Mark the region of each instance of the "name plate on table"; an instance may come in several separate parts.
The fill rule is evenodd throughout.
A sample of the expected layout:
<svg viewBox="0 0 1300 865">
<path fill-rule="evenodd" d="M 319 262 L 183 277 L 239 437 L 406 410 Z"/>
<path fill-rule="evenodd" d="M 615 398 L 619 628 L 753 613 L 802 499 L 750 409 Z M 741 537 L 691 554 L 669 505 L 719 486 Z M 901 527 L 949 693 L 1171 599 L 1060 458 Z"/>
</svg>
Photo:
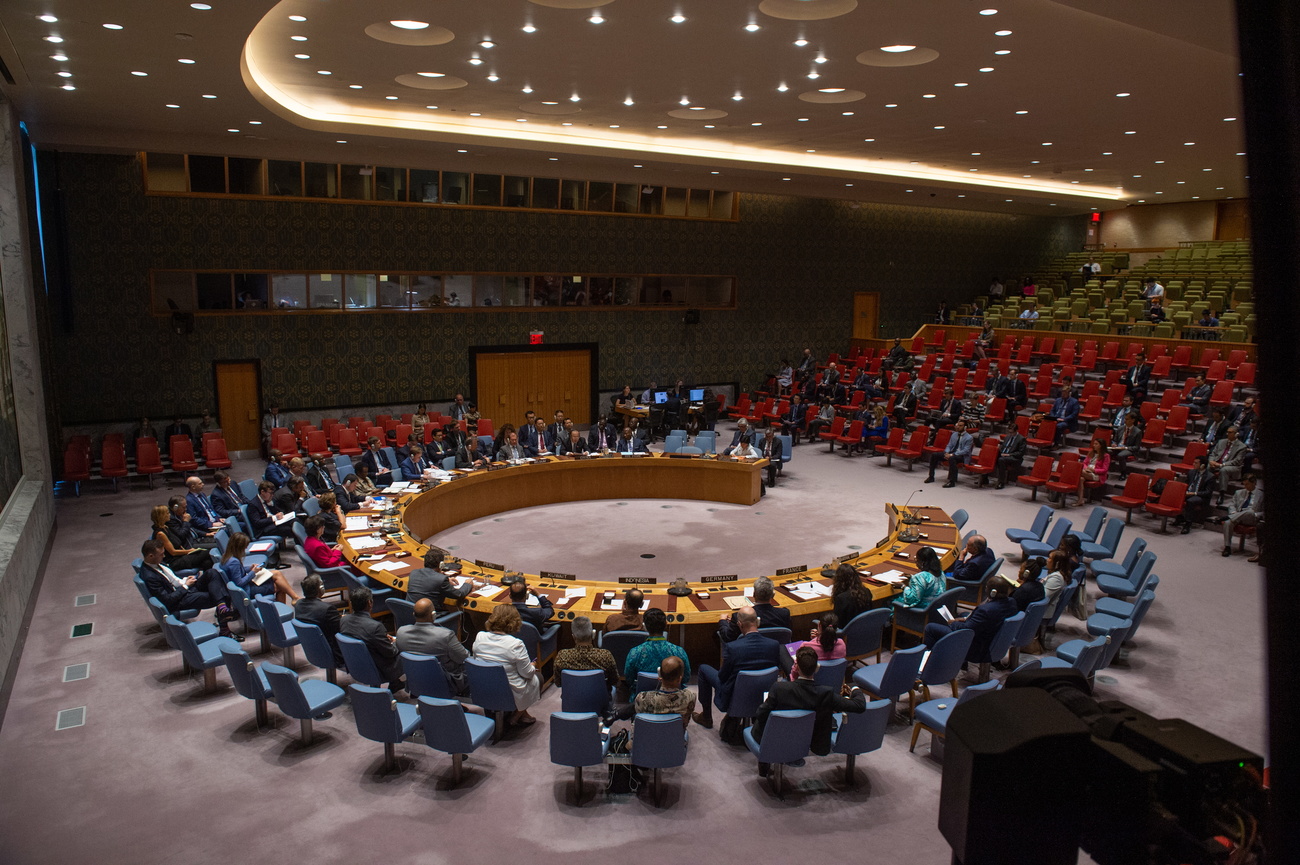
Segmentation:
<svg viewBox="0 0 1300 865">
<path fill-rule="evenodd" d="M 699 578 L 696 582 L 705 583 L 720 583 L 733 582 L 738 580 L 738 575 L 734 574 L 727 575 L 707 576 Z"/>
<path fill-rule="evenodd" d="M 775 576 L 779 577 L 802 572 L 807 570 L 807 564 L 803 565 L 784 568 L 777 570 Z"/>
<path fill-rule="evenodd" d="M 617 581 L 621 584 L 654 584 L 658 581 L 653 577 L 620 577 Z"/>
<path fill-rule="evenodd" d="M 833 564 L 837 566 L 849 560 L 857 558 L 859 554 L 855 552 L 852 552 L 836 558 L 832 560 Z"/>
<path fill-rule="evenodd" d="M 576 574 L 571 574 L 545 571 L 541 571 L 539 575 L 542 580 L 561 581 L 576 581 Z"/>
<path fill-rule="evenodd" d="M 499 570 L 503 571 L 507 569 L 503 565 L 481 560 L 474 560 L 476 565 L 481 568 L 492 570 Z"/>
</svg>

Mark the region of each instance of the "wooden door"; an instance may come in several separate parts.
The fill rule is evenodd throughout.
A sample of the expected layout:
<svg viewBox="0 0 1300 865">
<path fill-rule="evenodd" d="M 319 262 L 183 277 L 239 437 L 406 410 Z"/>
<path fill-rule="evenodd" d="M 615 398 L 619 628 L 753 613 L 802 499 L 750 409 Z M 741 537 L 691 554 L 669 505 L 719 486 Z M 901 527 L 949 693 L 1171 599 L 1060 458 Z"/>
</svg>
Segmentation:
<svg viewBox="0 0 1300 865">
<path fill-rule="evenodd" d="M 244 451 L 258 452 L 260 445 L 260 369 L 257 361 L 234 361 L 230 362 L 213 362 L 217 415 L 229 452 Z"/>
<path fill-rule="evenodd" d="M 561 410 L 578 425 L 591 424 L 591 352 L 585 349 L 552 351 L 486 352 L 476 354 L 476 394 L 480 415 L 493 420 L 495 429 L 507 422 L 519 426 L 529 409 L 550 424 L 556 409 Z"/>
<path fill-rule="evenodd" d="M 853 339 L 875 339 L 879 338 L 878 330 L 880 295 L 876 292 L 855 292 L 854 299 L 853 328 Z"/>
</svg>

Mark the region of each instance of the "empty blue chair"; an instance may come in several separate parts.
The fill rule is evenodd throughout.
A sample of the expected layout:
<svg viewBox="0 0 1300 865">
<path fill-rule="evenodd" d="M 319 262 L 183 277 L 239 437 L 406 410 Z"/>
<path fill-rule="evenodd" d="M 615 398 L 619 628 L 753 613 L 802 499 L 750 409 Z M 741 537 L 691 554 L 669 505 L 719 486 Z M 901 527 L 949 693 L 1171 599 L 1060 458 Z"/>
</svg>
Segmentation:
<svg viewBox="0 0 1300 865">
<path fill-rule="evenodd" d="M 164 626 L 164 619 L 168 614 L 165 607 L 159 599 L 150 596 L 147 603 L 151 613 L 154 617 L 168 645 L 173 649 L 179 651 L 181 647 L 174 642 L 174 638 Z M 216 625 L 206 622 L 183 622 L 184 626 L 189 630 L 196 643 L 201 643 L 216 637 L 219 632 Z M 182 668 L 186 673 L 190 670 L 182 655 Z M 185 612 L 198 612 L 196 611 L 181 611 Z"/>
<path fill-rule="evenodd" d="M 602 737 L 599 718 L 595 712 L 575 713 L 565 711 L 550 713 L 550 761 L 554 764 L 574 768 L 577 802 L 581 806 L 583 791 L 583 767 L 602 764 L 608 751 L 608 740 Z"/>
<path fill-rule="evenodd" d="M 1131 626 L 1125 636 L 1125 640 L 1131 640 L 1136 632 L 1155 598 L 1155 592 L 1147 588 L 1132 606 L 1128 616 L 1118 616 L 1098 611 L 1088 618 L 1086 626 L 1090 634 L 1095 636 L 1112 634 L 1126 620 L 1131 621 Z"/>
<path fill-rule="evenodd" d="M 703 455 L 703 449 L 697 446 L 683 444 L 678 447 L 676 452 L 681 454 L 699 456 Z"/>
<path fill-rule="evenodd" d="M 832 687 L 838 692 L 844 683 L 847 669 L 847 659 L 835 659 L 833 660 L 819 661 L 814 680 L 817 684 Z"/>
<path fill-rule="evenodd" d="M 1094 672 L 1106 669 L 1114 660 L 1118 653 L 1132 626 L 1132 619 L 1123 619 L 1108 634 L 1098 635 L 1107 637 L 1107 643 L 1099 661 L 1094 668 Z M 1063 644 L 1057 649 L 1056 657 L 1073 665 L 1078 662 L 1079 656 L 1088 649 L 1095 640 L 1072 640 Z"/>
<path fill-rule="evenodd" d="M 758 633 L 767 638 L 775 640 L 783 646 L 793 641 L 793 634 L 791 628 L 779 627 L 759 627 Z"/>
<path fill-rule="evenodd" d="M 254 478 L 241 481 L 237 484 L 244 498 L 250 501 L 257 497 L 257 492 L 258 480 Z"/>
<path fill-rule="evenodd" d="M 236 692 L 255 703 L 255 721 L 259 729 L 268 721 L 267 701 L 274 695 L 263 671 L 252 662 L 248 654 L 241 649 L 227 647 L 222 650 L 222 656 Z"/>
<path fill-rule="evenodd" d="M 1098 599 L 1094 606 L 1094 612 L 1103 613 L 1121 618 L 1131 618 L 1136 606 L 1134 601 L 1124 601 L 1116 598 L 1104 597 Z M 1159 576 L 1153 574 L 1148 580 L 1144 592 L 1154 592 L 1159 586 Z"/>
<path fill-rule="evenodd" d="M 1073 531 L 1079 538 L 1084 543 L 1097 541 L 1108 512 L 1104 506 L 1094 506 L 1087 521 L 1081 530 L 1077 528 Z"/>
<path fill-rule="evenodd" d="M 777 475 L 783 475 L 783 466 L 792 459 L 793 447 L 792 436 L 783 434 L 779 434 L 774 437 L 781 442 L 781 454 L 777 466 Z"/>
<path fill-rule="evenodd" d="M 1005 530 L 1005 535 L 1011 543 L 1018 545 L 1026 540 L 1041 540 L 1046 532 L 1054 514 L 1054 509 L 1047 505 L 1041 505 L 1029 529 L 1009 528 Z"/>
<path fill-rule="evenodd" d="M 456 465 L 456 457 L 454 454 L 444 458 L 441 464 L 443 471 L 451 471 L 455 469 Z"/>
<path fill-rule="evenodd" d="M 769 691 L 778 678 L 779 671 L 776 666 L 758 670 L 738 672 L 735 683 L 730 704 L 726 710 L 728 716 L 739 720 L 743 725 L 753 718 L 762 702 L 764 693 Z"/>
<path fill-rule="evenodd" d="M 968 522 L 969 516 L 968 512 L 964 509 L 959 509 L 952 514 L 952 519 L 959 533 L 964 526 Z"/>
<path fill-rule="evenodd" d="M 1125 525 L 1121 520 L 1107 520 L 1100 537 L 1096 540 L 1081 543 L 1081 555 L 1086 559 L 1094 560 L 1111 558 L 1116 554 Z"/>
<path fill-rule="evenodd" d="M 358 734 L 370 740 L 384 743 L 384 772 L 396 767 L 395 745 L 409 737 L 420 725 L 421 717 L 415 706 L 397 702 L 386 688 L 377 688 L 353 683 L 348 689 Z"/>
<path fill-rule="evenodd" d="M 624 630 L 599 634 L 598 645 L 611 652 L 614 657 L 615 669 L 621 673 L 625 669 L 627 657 L 631 649 L 643 643 L 648 637 L 648 633 L 643 631 Z"/>
<path fill-rule="evenodd" d="M 336 454 L 333 458 L 335 471 L 337 479 L 340 484 L 344 481 L 349 474 L 354 474 L 355 472 L 351 457 L 341 454 Z"/>
<path fill-rule="evenodd" d="M 1114 576 L 1127 576 L 1131 574 L 1141 556 L 1146 551 L 1147 543 L 1143 538 L 1134 538 L 1122 562 L 1106 561 L 1095 561 L 1091 563 L 1091 568 L 1094 574 L 1099 577 L 1104 574 Z"/>
<path fill-rule="evenodd" d="M 1058 518 L 1054 522 L 1050 531 L 1045 539 L 1040 541 L 1028 540 L 1021 542 L 1022 561 L 1037 556 L 1045 556 L 1052 551 L 1058 548 L 1064 536 L 1072 530 L 1072 522 L 1066 518 Z"/>
<path fill-rule="evenodd" d="M 1140 595 L 1146 588 L 1156 557 L 1155 553 L 1149 551 L 1142 554 L 1132 572 L 1129 576 L 1116 576 L 1108 574 L 1097 575 L 1096 583 L 1099 590 L 1109 596 L 1125 599 Z"/>
<path fill-rule="evenodd" d="M 890 621 L 890 608 L 883 607 L 866 611 L 857 615 L 841 629 L 841 636 L 846 642 L 846 660 L 851 664 L 855 664 L 873 653 L 876 657 L 876 663 L 880 662 L 883 650 L 883 631 Z"/>
<path fill-rule="evenodd" d="M 336 640 L 344 660 L 346 670 L 354 681 L 373 687 L 383 687 L 387 684 L 379 672 L 367 647 L 361 640 L 338 633 Z"/>
<path fill-rule="evenodd" d="M 294 627 L 307 662 L 325 671 L 327 681 L 334 684 L 337 680 L 337 664 L 333 649 L 320 627 L 312 623 L 295 620 Z"/>
<path fill-rule="evenodd" d="M 1007 655 L 1023 621 L 1026 617 L 1025 612 L 1019 612 L 1004 620 L 997 634 L 990 644 L 989 651 L 987 658 L 979 658 L 979 683 L 988 681 L 992 664 L 999 661 Z"/>
<path fill-rule="evenodd" d="M 922 729 L 929 731 L 935 739 L 943 739 L 946 728 L 946 724 L 954 707 L 981 694 L 991 692 L 1001 687 L 1001 683 L 995 680 L 967 687 L 958 699 L 942 698 L 925 702 L 916 709 L 912 736 L 909 751 L 914 751 L 917 740 Z"/>
<path fill-rule="evenodd" d="M 494 715 L 496 722 L 496 732 L 493 740 L 499 739 L 504 731 L 506 715 L 516 711 L 514 697 L 504 667 L 497 664 L 489 663 L 471 657 L 466 659 L 465 668 L 469 683 L 471 703 Z"/>
<path fill-rule="evenodd" d="M 903 633 L 911 634 L 919 639 L 923 637 L 926 624 L 944 621 L 938 610 L 945 608 L 955 615 L 959 601 L 968 591 L 967 584 L 962 581 L 953 580 L 954 586 L 937 595 L 926 607 L 908 607 L 895 600 L 892 605 L 894 626 L 891 635 L 891 653 L 897 649 L 897 637 Z M 979 584 L 971 584 L 976 586 L 977 593 Z"/>
<path fill-rule="evenodd" d="M 389 597 L 384 601 L 393 618 L 395 629 L 407 625 L 414 624 L 414 603 L 403 598 Z"/>
<path fill-rule="evenodd" d="M 330 710 L 343 703 L 346 695 L 342 688 L 324 681 L 313 679 L 300 680 L 292 670 L 263 661 L 261 669 L 269 683 L 281 712 L 300 721 L 302 745 L 311 745 L 314 736 L 313 721 L 329 717 Z"/>
<path fill-rule="evenodd" d="M 1014 673 L 1038 669 L 1041 667 L 1041 660 L 1038 658 L 1032 658 L 1017 666 L 1015 666 L 1012 671 Z"/>
<path fill-rule="evenodd" d="M 402 652 L 400 656 L 403 671 L 406 678 L 406 686 L 411 695 L 417 697 L 425 696 L 441 699 L 455 700 L 456 696 L 452 689 L 445 672 L 436 656 L 418 653 Z"/>
<path fill-rule="evenodd" d="M 678 453 L 680 449 L 685 443 L 685 436 L 680 437 L 671 435 L 664 440 L 664 453 Z"/>
<path fill-rule="evenodd" d="M 562 712 L 567 713 L 581 714 L 593 712 L 602 714 L 609 707 L 611 700 L 611 690 L 606 686 L 604 670 L 597 669 L 580 671 L 566 670 L 561 671 Z"/>
<path fill-rule="evenodd" d="M 314 495 L 303 501 L 302 507 L 303 511 L 308 517 L 318 515 L 320 511 L 320 506 L 318 498 Z"/>
<path fill-rule="evenodd" d="M 480 715 L 465 712 L 459 701 L 422 696 L 416 701 L 425 736 L 425 742 L 428 747 L 451 755 L 453 768 L 452 785 L 458 784 L 461 778 L 463 756 L 473 752 L 491 737 L 494 727 L 492 720 Z"/>
<path fill-rule="evenodd" d="M 400 462 L 397 458 L 395 450 L 392 446 L 383 446 L 382 450 L 390 466 L 399 466 Z M 393 481 L 401 481 L 402 479 L 400 471 L 394 469 L 393 476 Z M 487 451 L 480 451 L 485 453 Z"/>
<path fill-rule="evenodd" d="M 220 636 L 200 642 L 196 641 L 188 627 L 170 614 L 164 617 L 163 626 L 168 635 L 169 642 L 177 646 L 185 662 L 189 668 L 203 671 L 204 691 L 209 692 L 215 688 L 215 668 L 225 664 L 222 654 L 223 649 L 239 649 L 239 644 L 233 640 Z"/>
<path fill-rule="evenodd" d="M 268 596 L 259 596 L 253 597 L 253 603 L 263 625 L 265 635 L 272 645 L 283 650 L 284 658 L 284 666 L 292 668 L 294 664 L 293 648 L 300 642 L 292 621 L 292 608 L 278 603 Z"/>
<path fill-rule="evenodd" d="M 553 661 L 558 649 L 558 637 L 561 626 L 557 623 L 549 625 L 544 631 L 540 631 L 530 622 L 524 622 L 517 636 L 525 643 L 532 661 L 539 671 L 546 665 Z M 543 688 L 549 680 L 544 680 L 542 684 Z"/>
<path fill-rule="evenodd" d="M 893 652 L 887 665 L 876 665 L 860 669 L 853 675 L 853 682 L 878 699 L 888 699 L 893 705 L 901 695 L 908 694 L 911 702 L 912 687 L 917 678 L 926 648 L 923 643 L 914 647 Z"/>
<path fill-rule="evenodd" d="M 779 798 L 783 798 L 783 771 L 786 764 L 798 762 L 808 755 L 816 714 L 810 710 L 778 710 L 770 713 L 765 723 L 763 737 L 761 742 L 755 740 L 752 726 L 744 730 L 744 738 L 746 745 L 760 763 L 770 764 L 770 776 L 773 787 Z"/>
<path fill-rule="evenodd" d="M 659 714 L 637 713 L 633 721 L 632 746 L 630 757 L 632 765 L 652 770 L 652 786 L 653 800 L 656 806 L 660 804 L 662 797 L 661 769 L 684 766 L 687 744 L 681 717 L 677 714 Z"/>
<path fill-rule="evenodd" d="M 1011 655 L 1009 663 L 1012 668 L 1017 668 L 1019 664 L 1019 654 L 1021 650 L 1027 648 L 1037 637 L 1039 629 L 1043 621 L 1049 602 L 1045 599 L 1028 605 L 1024 612 L 1024 617 L 1017 633 L 1013 638 L 1010 651 Z"/>
<path fill-rule="evenodd" d="M 857 756 L 879 749 L 882 745 L 892 707 L 890 700 L 881 699 L 868 702 L 864 713 L 846 713 L 841 720 L 838 730 L 832 732 L 832 753 L 846 755 L 845 780 L 850 787 L 855 787 L 855 762 Z"/>
<path fill-rule="evenodd" d="M 242 626 L 242 632 L 245 637 L 251 632 L 256 632 L 260 635 L 261 643 L 260 652 L 265 653 L 268 649 L 268 641 L 261 618 L 253 603 L 253 597 L 242 587 L 228 580 L 226 584 L 230 599 L 229 604 L 239 615 Z"/>
<path fill-rule="evenodd" d="M 957 678 L 968 656 L 975 635 L 972 629 L 959 629 L 950 632 L 939 639 L 925 659 L 918 676 L 923 702 L 931 699 L 930 686 L 949 684 L 954 698 L 958 695 Z"/>
<path fill-rule="evenodd" d="M 1099 636 L 1088 642 L 1075 653 L 1073 661 L 1058 657 L 1047 657 L 1041 659 L 1040 667 L 1044 669 L 1076 669 L 1090 680 L 1100 662 L 1110 640 L 1110 636 Z"/>
</svg>

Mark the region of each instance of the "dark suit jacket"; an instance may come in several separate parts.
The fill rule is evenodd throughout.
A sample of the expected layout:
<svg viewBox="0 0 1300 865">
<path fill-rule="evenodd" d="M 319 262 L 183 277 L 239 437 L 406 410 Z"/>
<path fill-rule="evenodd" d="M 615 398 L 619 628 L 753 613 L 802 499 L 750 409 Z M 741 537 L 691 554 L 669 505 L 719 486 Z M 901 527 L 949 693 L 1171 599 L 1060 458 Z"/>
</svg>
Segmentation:
<svg viewBox="0 0 1300 865">
<path fill-rule="evenodd" d="M 158 598 L 169 611 L 173 613 L 181 608 L 180 603 L 189 594 L 190 590 L 174 586 L 163 573 L 147 563 L 143 563 L 139 573 L 151 596 Z"/>
<path fill-rule="evenodd" d="M 759 620 L 759 627 L 779 627 L 792 628 L 791 614 L 788 609 L 768 604 L 753 604 L 754 608 Z M 718 633 L 723 642 L 731 642 L 741 635 L 734 611 L 730 618 L 719 626 Z"/>
<path fill-rule="evenodd" d="M 412 571 L 408 579 L 407 600 L 413 603 L 426 597 L 433 602 L 436 610 L 442 611 L 444 599 L 458 599 L 467 596 L 474 587 L 468 582 L 458 589 L 452 586 L 447 576 L 436 569 L 422 568 Z"/>
<path fill-rule="evenodd" d="M 191 492 L 186 495 L 187 510 L 191 517 L 191 525 L 205 532 L 211 530 L 213 525 L 204 508 L 205 503 L 215 514 L 216 510 L 213 502 L 206 496 Z"/>
<path fill-rule="evenodd" d="M 388 465 L 387 460 L 381 449 L 378 453 L 368 450 L 363 453 L 360 461 L 369 467 L 369 476 L 377 485 L 381 485 L 379 480 L 381 474 L 393 472 L 398 467 Z M 387 477 L 382 485 L 386 485 L 388 481 Z"/>
<path fill-rule="evenodd" d="M 1015 601 L 1011 597 L 987 601 L 976 608 L 966 619 L 953 623 L 952 630 L 970 629 L 976 633 L 967 657 L 968 661 L 981 663 L 991 660 L 988 656 L 992 642 L 1005 619 L 1019 612 Z"/>
<path fill-rule="evenodd" d="M 191 440 L 193 439 L 193 435 L 191 427 L 187 424 L 182 423 L 180 424 L 171 424 L 164 431 L 163 438 L 160 442 L 161 449 L 165 452 L 169 449 L 171 436 L 182 435 Z"/>
<path fill-rule="evenodd" d="M 974 582 L 980 580 L 985 571 L 993 564 L 995 557 L 992 550 L 987 549 L 982 553 L 954 567 L 951 575 L 953 579 L 969 582 Z"/>
<path fill-rule="evenodd" d="M 349 493 L 341 483 L 334 490 L 338 504 L 345 514 L 358 509 L 366 497 L 356 493 Z"/>
<path fill-rule="evenodd" d="M 304 597 L 294 605 L 294 616 L 297 620 L 313 624 L 320 627 L 333 651 L 336 665 L 343 665 L 343 659 L 335 638 L 340 631 L 341 615 L 334 605 L 319 598 L 308 598 Z"/>
<path fill-rule="evenodd" d="M 210 498 L 213 508 L 219 516 L 224 518 L 233 516 L 239 517 L 239 504 L 247 504 L 247 500 L 232 481 L 229 491 L 219 486 L 215 488 Z"/>
<path fill-rule="evenodd" d="M 630 452 L 637 453 L 643 453 L 648 452 L 644 439 L 634 435 L 631 441 Z M 624 453 L 629 451 L 629 447 L 625 440 L 620 436 L 617 446 L 614 450 L 619 453 Z"/>
<path fill-rule="evenodd" d="M 276 509 L 273 501 L 269 506 L 259 497 L 254 498 L 248 505 L 247 509 L 250 527 L 254 534 L 254 538 L 270 535 L 286 535 L 281 526 L 275 526 L 273 515 Z"/>
<path fill-rule="evenodd" d="M 720 686 L 716 700 L 724 709 L 730 705 L 738 673 L 774 667 L 788 672 L 791 665 L 790 655 L 780 643 L 753 632 L 741 636 L 734 640 L 723 644 L 723 661 L 719 673 Z"/>
<path fill-rule="evenodd" d="M 283 513 L 296 512 L 301 505 L 303 500 L 299 498 L 295 492 L 287 486 L 282 486 L 273 496 L 273 505 L 279 512 Z"/>
<path fill-rule="evenodd" d="M 607 423 L 604 428 L 604 447 L 611 449 L 616 448 L 619 438 L 619 434 L 614 425 Z M 598 452 L 601 446 L 599 424 L 592 426 L 587 439 L 588 450 L 591 452 Z"/>
<path fill-rule="evenodd" d="M 333 480 L 328 478 L 328 472 L 314 462 L 305 472 L 304 479 L 311 493 L 317 496 L 334 489 Z"/>
<path fill-rule="evenodd" d="M 830 754 L 833 715 L 844 712 L 860 713 L 865 711 L 866 699 L 861 691 L 855 691 L 853 697 L 845 697 L 829 686 L 816 684 L 813 680 L 800 678 L 793 681 L 780 680 L 775 683 L 759 709 L 753 724 L 755 741 L 761 741 L 766 721 L 772 710 L 812 710 L 816 713 L 810 750 L 817 755 Z"/>
<path fill-rule="evenodd" d="M 1016 404 L 1022 408 L 1028 403 L 1028 393 L 1026 383 L 1017 377 L 1012 382 L 1010 386 L 1010 399 Z"/>
<path fill-rule="evenodd" d="M 554 613 L 552 601 L 545 595 L 539 595 L 540 606 L 534 607 L 527 606 L 526 602 L 512 602 L 519 613 L 523 621 L 531 623 L 541 632 L 549 623 Z"/>
<path fill-rule="evenodd" d="M 490 462 L 492 456 L 480 450 L 476 450 L 472 455 L 467 445 L 463 445 L 457 449 L 455 467 L 459 469 L 471 468 L 477 460 L 481 459 Z"/>
<path fill-rule="evenodd" d="M 283 485 L 286 480 L 290 477 L 290 473 L 281 465 L 273 462 L 268 464 L 264 474 L 264 479 L 276 484 L 277 488 Z"/>
<path fill-rule="evenodd" d="M 566 441 L 561 442 L 556 451 L 557 455 L 578 454 L 586 454 L 589 450 L 587 442 L 580 437 L 576 444 Z"/>
<path fill-rule="evenodd" d="M 1016 431 L 1012 431 L 1000 445 L 998 455 L 1000 459 L 1005 458 L 1019 462 L 1023 461 L 1026 450 L 1026 439 Z"/>
<path fill-rule="evenodd" d="M 390 642 L 385 626 L 367 614 L 350 614 L 342 618 L 340 633 L 364 641 L 381 676 L 390 683 L 396 682 L 403 675 L 398 651 L 394 643 Z"/>
<path fill-rule="evenodd" d="M 421 457 L 419 467 L 409 457 L 401 462 L 400 469 L 403 477 L 402 479 L 406 481 L 419 481 L 422 477 L 423 470 L 431 465 L 427 460 Z"/>
</svg>

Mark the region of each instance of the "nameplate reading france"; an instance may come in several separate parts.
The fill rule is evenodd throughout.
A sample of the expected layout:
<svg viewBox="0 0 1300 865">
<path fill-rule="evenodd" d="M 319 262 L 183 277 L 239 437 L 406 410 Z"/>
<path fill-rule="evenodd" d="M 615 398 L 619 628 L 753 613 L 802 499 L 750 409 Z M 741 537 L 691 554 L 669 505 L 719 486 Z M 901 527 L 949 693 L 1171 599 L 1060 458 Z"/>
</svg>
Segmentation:
<svg viewBox="0 0 1300 865">
<path fill-rule="evenodd" d="M 784 568 L 777 570 L 775 575 L 779 577 L 802 572 L 807 570 L 807 564 L 803 565 Z"/>
<path fill-rule="evenodd" d="M 479 560 L 474 560 L 476 565 L 481 568 L 492 570 L 499 570 L 504 571 L 505 567 L 500 564 Z"/>
<path fill-rule="evenodd" d="M 561 581 L 576 581 L 576 575 L 556 572 L 541 571 L 539 576 L 542 580 Z"/>
<path fill-rule="evenodd" d="M 733 582 L 738 579 L 738 575 L 734 574 L 728 575 L 708 576 L 697 579 L 697 581 L 703 583 L 720 583 Z"/>
<path fill-rule="evenodd" d="M 657 582 L 655 577 L 620 577 L 617 581 L 621 584 L 654 584 Z"/>
</svg>

